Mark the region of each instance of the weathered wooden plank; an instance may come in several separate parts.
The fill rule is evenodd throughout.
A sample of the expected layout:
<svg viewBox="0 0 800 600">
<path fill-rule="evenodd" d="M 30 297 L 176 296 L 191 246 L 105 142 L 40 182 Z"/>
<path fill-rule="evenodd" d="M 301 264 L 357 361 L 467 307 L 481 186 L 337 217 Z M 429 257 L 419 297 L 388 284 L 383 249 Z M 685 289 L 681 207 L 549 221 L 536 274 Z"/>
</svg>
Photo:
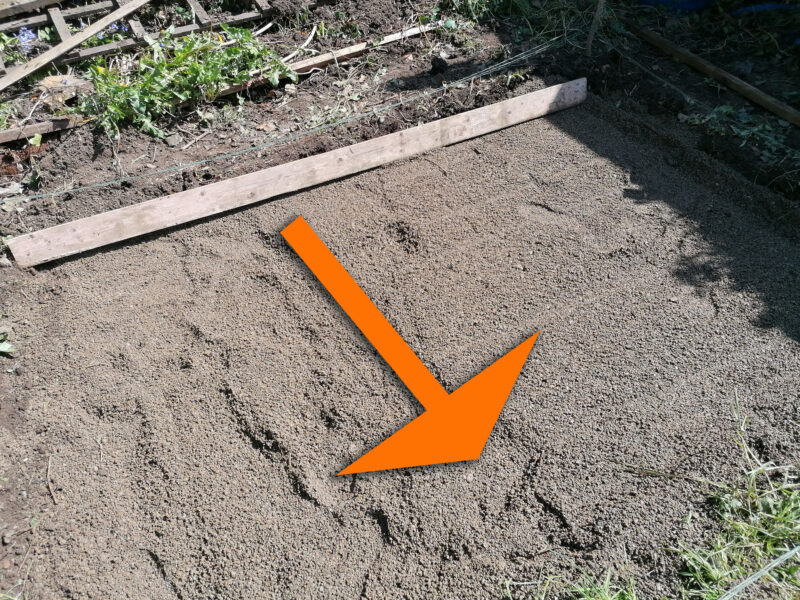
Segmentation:
<svg viewBox="0 0 800 600">
<path fill-rule="evenodd" d="M 774 114 L 800 128 L 800 111 L 779 100 L 708 61 L 650 31 L 633 24 L 627 25 L 637 36 L 666 53 L 724 84 L 752 102 L 761 106 Z"/>
<path fill-rule="evenodd" d="M 40 55 L 25 63 L 9 71 L 0 81 L 0 91 L 4 90 L 25 77 L 35 72 L 102 31 L 115 22 L 122 19 L 149 2 L 151 0 L 133 0 L 128 3 L 89 25 L 79 32 Z"/>
<path fill-rule="evenodd" d="M 65 20 L 77 19 L 83 17 L 88 16 L 107 11 L 114 7 L 114 3 L 109 0 L 104 0 L 98 3 L 62 10 L 61 13 Z M 13 31 L 26 27 L 35 27 L 45 25 L 49 22 L 49 15 L 45 14 L 41 14 L 22 19 L 0 23 L 0 32 Z"/>
<path fill-rule="evenodd" d="M 0 0 L 0 18 L 4 18 L 10 16 L 21 13 L 30 12 L 39 8 L 58 3 L 61 0 Z"/>
<path fill-rule="evenodd" d="M 256 6 L 262 13 L 267 14 L 272 13 L 272 8 L 267 0 L 253 0 Z"/>
<path fill-rule="evenodd" d="M 11 239 L 8 245 L 20 266 L 28 267 L 221 213 L 371 169 L 392 162 L 480 136 L 578 104 L 586 98 L 586 79 L 582 78 L 527 94 L 522 96 L 339 149 L 201 187 L 140 203 Z"/>
<path fill-rule="evenodd" d="M 194 14 L 195 19 L 197 23 L 202 28 L 207 28 L 211 23 L 211 18 L 202 6 L 197 0 L 186 0 Z"/>
<path fill-rule="evenodd" d="M 68 64 L 145 45 L 145 36 L 156 40 L 160 34 L 156 33 L 151 34 L 144 32 L 141 38 L 137 37 L 109 43 L 90 48 L 85 48 L 69 53 L 56 62 L 60 64 Z M 220 22 L 212 24 L 209 28 L 216 29 L 224 25 L 235 25 L 255 20 L 262 16 L 259 12 L 253 11 L 231 16 Z M 178 27 L 173 30 L 173 37 L 179 37 L 200 31 L 204 28 L 196 23 Z"/>
<path fill-rule="evenodd" d="M 143 40 L 147 35 L 145 30 L 140 21 L 135 19 L 130 19 L 129 23 L 133 36 L 139 40 Z"/>
<path fill-rule="evenodd" d="M 0 144 L 26 139 L 38 134 L 44 134 L 76 127 L 84 122 L 84 118 L 80 117 L 68 118 L 66 117 L 6 130 L 0 132 Z"/>
<path fill-rule="evenodd" d="M 52 23 L 56 30 L 62 42 L 67 41 L 72 35 L 70 30 L 59 8 L 55 7 L 47 9 Z"/>
</svg>

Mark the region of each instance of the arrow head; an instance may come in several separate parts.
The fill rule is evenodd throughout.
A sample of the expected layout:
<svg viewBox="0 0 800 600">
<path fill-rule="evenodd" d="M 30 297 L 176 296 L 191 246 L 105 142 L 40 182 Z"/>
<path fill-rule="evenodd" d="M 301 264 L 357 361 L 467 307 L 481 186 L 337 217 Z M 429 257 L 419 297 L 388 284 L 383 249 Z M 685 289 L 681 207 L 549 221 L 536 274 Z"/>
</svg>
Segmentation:
<svg viewBox="0 0 800 600">
<path fill-rule="evenodd" d="M 444 402 L 435 404 L 414 420 L 340 472 L 339 475 L 472 460 L 479 457 L 538 336 L 539 331 L 455 390 Z"/>
</svg>

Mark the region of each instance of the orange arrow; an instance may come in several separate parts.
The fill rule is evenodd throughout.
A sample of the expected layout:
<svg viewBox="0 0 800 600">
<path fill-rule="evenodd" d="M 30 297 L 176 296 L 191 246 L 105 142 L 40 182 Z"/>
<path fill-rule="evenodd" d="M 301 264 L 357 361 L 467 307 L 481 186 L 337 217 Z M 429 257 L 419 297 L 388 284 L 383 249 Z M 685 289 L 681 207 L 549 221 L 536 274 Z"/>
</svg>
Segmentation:
<svg viewBox="0 0 800 600">
<path fill-rule="evenodd" d="M 424 413 L 339 473 L 338 475 L 471 460 L 479 457 L 535 342 L 539 331 L 450 394 L 440 384 L 302 217 L 298 217 L 282 231 L 282 235 L 395 372 L 425 409 Z"/>
</svg>

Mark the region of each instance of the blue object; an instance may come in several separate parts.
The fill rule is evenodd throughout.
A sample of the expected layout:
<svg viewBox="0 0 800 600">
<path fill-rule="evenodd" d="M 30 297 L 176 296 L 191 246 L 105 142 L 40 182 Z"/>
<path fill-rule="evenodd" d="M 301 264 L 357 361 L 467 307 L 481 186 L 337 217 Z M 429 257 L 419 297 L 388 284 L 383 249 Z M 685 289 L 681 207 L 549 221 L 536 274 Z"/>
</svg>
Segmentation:
<svg viewBox="0 0 800 600">
<path fill-rule="evenodd" d="M 731 12 L 732 15 L 737 15 L 751 13 L 755 13 L 771 11 L 795 11 L 800 10 L 800 6 L 794 6 L 789 4 L 773 3 L 763 3 L 761 4 L 753 5 L 740 8 Z"/>
<path fill-rule="evenodd" d="M 691 12 L 701 10 L 707 8 L 715 3 L 715 0 L 639 0 L 640 5 L 641 4 L 652 6 L 658 6 L 677 12 Z"/>
</svg>

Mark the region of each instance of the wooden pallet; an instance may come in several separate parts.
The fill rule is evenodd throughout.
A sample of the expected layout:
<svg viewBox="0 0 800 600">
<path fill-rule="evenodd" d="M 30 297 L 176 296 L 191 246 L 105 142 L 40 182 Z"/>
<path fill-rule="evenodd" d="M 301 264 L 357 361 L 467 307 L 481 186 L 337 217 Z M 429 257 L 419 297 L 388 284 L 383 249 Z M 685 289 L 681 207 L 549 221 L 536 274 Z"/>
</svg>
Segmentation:
<svg viewBox="0 0 800 600">
<path fill-rule="evenodd" d="M 375 42 L 364 42 L 338 50 L 322 54 L 287 64 L 299 75 L 309 74 L 316 69 L 321 69 L 333 63 L 344 62 L 363 54 L 370 49 L 409 39 L 440 27 L 440 23 L 433 23 L 416 27 L 386 36 Z M 29 138 L 33 135 L 51 133 L 75 128 L 89 122 L 81 116 L 71 118 L 59 118 L 48 121 L 0 131 L 0 144 L 3 144 Z M 232 86 L 220 92 L 219 96 L 229 95 L 268 84 L 268 78 L 256 76 L 246 82 Z"/>
<path fill-rule="evenodd" d="M 36 28 L 50 26 L 54 28 L 63 42 L 70 36 L 69 23 L 118 8 L 122 4 L 117 0 L 104 0 L 92 4 L 68 9 L 51 8 L 45 13 L 11 21 L 0 23 L 0 32 L 10 32 L 24 28 Z M 273 11 L 266 0 L 253 0 L 254 9 L 216 21 L 207 13 L 198 0 L 184 0 L 194 16 L 194 23 L 174 28 L 173 36 L 179 37 L 201 31 L 219 28 L 224 25 L 235 26 L 268 16 Z M 131 19 L 127 22 L 133 34 L 131 38 L 88 48 L 74 50 L 58 58 L 53 64 L 67 64 L 127 50 L 146 45 L 146 38 L 157 39 L 161 32 L 148 32 L 137 19 Z"/>
<path fill-rule="evenodd" d="M 0 18 L 11 16 L 22 13 L 28 12 L 57 3 L 61 0 L 0 0 Z"/>
</svg>

